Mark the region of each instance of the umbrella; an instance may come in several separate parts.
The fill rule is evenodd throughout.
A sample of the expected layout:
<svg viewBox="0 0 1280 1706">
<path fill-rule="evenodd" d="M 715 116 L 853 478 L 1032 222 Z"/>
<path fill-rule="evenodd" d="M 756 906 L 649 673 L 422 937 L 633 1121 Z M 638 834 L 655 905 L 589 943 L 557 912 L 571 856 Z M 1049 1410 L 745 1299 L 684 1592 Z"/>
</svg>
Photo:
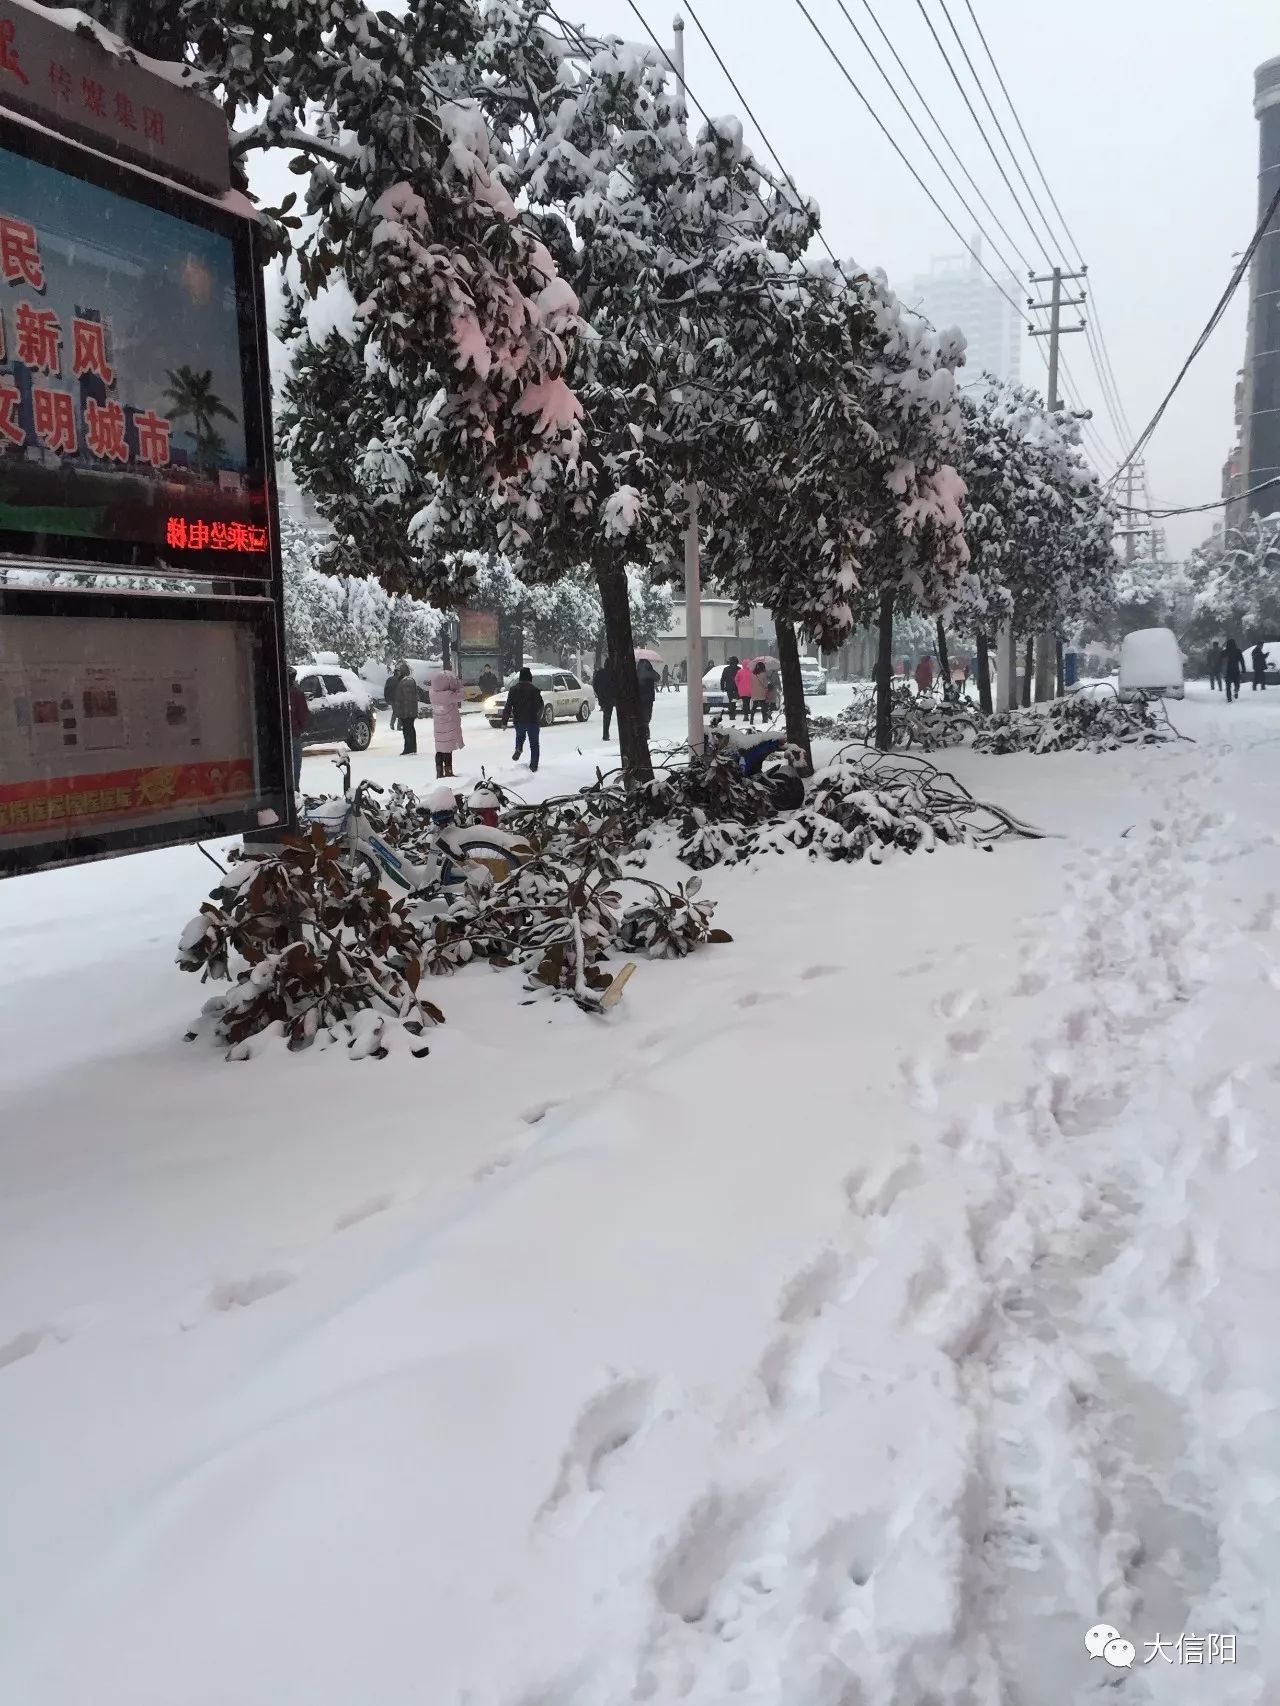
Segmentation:
<svg viewBox="0 0 1280 1706">
<path fill-rule="evenodd" d="M 757 657 L 746 660 L 752 668 L 757 663 L 763 663 L 767 671 L 780 670 L 780 663 L 777 658 L 766 655 Z"/>
<path fill-rule="evenodd" d="M 636 661 L 647 661 L 657 667 L 662 667 L 665 661 L 661 653 L 651 649 L 636 649 L 634 654 Z"/>
</svg>

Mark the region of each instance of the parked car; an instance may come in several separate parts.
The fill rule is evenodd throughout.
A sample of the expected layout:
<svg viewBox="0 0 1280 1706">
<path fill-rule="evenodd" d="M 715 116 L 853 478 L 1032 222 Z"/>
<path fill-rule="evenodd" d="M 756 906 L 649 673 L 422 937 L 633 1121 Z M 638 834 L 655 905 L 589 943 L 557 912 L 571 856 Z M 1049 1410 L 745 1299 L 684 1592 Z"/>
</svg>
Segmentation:
<svg viewBox="0 0 1280 1706">
<path fill-rule="evenodd" d="M 586 722 L 596 707 L 596 697 L 591 687 L 580 682 L 572 671 L 530 665 L 534 686 L 541 691 L 544 701 L 542 720 L 545 727 L 560 719 L 573 718 L 580 722 Z M 500 728 L 508 690 L 518 680 L 518 672 L 506 677 L 501 692 L 485 700 L 482 709 L 491 726 Z"/>
<path fill-rule="evenodd" d="M 816 658 L 802 657 L 800 661 L 804 697 L 827 695 L 828 690 L 828 679 L 826 670 Z"/>
<path fill-rule="evenodd" d="M 1263 644 L 1266 661 L 1266 666 L 1263 679 L 1268 686 L 1280 685 L 1280 640 L 1263 640 Z M 1246 644 L 1243 648 L 1245 657 L 1246 679 L 1252 680 L 1252 665 L 1251 660 L 1252 644 Z"/>
<path fill-rule="evenodd" d="M 1130 699 L 1142 694 L 1180 699 L 1184 697 L 1183 657 L 1173 631 L 1165 626 L 1130 632 L 1122 640 L 1119 673 L 1119 695 L 1121 699 Z"/>
<path fill-rule="evenodd" d="M 721 686 L 721 679 L 725 665 L 720 663 L 714 665 L 707 671 L 702 679 L 703 710 L 705 715 L 722 714 L 728 711 L 728 699 Z"/>
<path fill-rule="evenodd" d="M 298 670 L 299 686 L 307 699 L 310 713 L 307 727 L 302 737 L 304 746 L 344 741 L 353 751 L 365 751 L 369 746 L 377 723 L 369 688 L 354 672 L 338 667 L 316 667 L 303 665 Z"/>
</svg>

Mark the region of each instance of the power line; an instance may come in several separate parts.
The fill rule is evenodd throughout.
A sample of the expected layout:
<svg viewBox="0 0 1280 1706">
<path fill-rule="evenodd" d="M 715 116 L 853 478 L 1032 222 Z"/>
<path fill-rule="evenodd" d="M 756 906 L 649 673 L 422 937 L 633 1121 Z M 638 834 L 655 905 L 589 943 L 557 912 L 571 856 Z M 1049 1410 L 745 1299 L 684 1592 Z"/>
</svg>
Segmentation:
<svg viewBox="0 0 1280 1706">
<path fill-rule="evenodd" d="M 924 0 L 916 0 L 917 7 L 972 118 L 983 142 L 991 156 L 1020 214 L 1025 222 L 1035 244 L 1043 253 L 1049 266 L 1053 265 L 1049 250 L 1045 248 L 997 152 L 988 135 L 987 131 L 970 98 L 946 48 L 938 34 L 931 18 L 924 5 Z M 981 82 L 974 73 L 981 94 L 990 106 Z M 1021 170 L 1015 159 L 1015 169 Z M 941 2 L 946 13 L 945 0 Z M 951 22 L 949 12 L 947 22 Z M 971 72 L 973 64 L 969 61 Z M 961 50 L 965 51 L 961 42 Z"/>
<path fill-rule="evenodd" d="M 1133 437 L 1107 346 L 1097 301 L 1096 287 L 1092 289 L 1092 312 L 1096 327 L 1087 327 L 1087 339 L 1109 416 L 1121 442 Z M 972 0 L 965 0 L 966 8 L 1016 126 L 1068 242 L 1077 257 L 1076 264 L 1084 270 L 1082 252 L 1054 194 L 1039 157 L 1032 143 L 973 6 Z M 1060 255 L 1070 268 L 1071 263 L 1053 233 L 1049 222 L 1037 200 L 1037 207 Z"/>
<path fill-rule="evenodd" d="M 798 201 L 803 202 L 804 198 L 761 123 L 708 33 L 690 0 L 684 0 L 685 7 L 730 86 Z M 848 284 L 852 284 L 844 270 L 844 266 L 831 247 L 820 224 L 816 234 L 840 275 Z"/>
<path fill-rule="evenodd" d="M 1216 328 L 1231 301 L 1280 205 L 1280 188 L 1278 188 L 1207 322 L 1154 415 L 1125 458 L 1120 463 L 1108 483 L 1114 483 L 1123 469 L 1139 455 L 1151 438 L 1186 374 Z"/>
<path fill-rule="evenodd" d="M 1280 476 L 1275 476 L 1229 498 L 1198 505 L 1161 508 L 1142 508 L 1119 505 L 1114 506 L 1123 514 L 1143 516 L 1154 519 L 1160 519 L 1217 510 L 1280 485 Z"/>
<path fill-rule="evenodd" d="M 964 237 L 925 183 L 855 80 L 841 57 L 817 23 L 804 0 L 794 1 L 858 98 L 944 222 L 960 243 L 995 286 L 1001 295 L 1027 324 L 1031 324 L 1023 310 L 1008 294 L 995 276 Z"/>
<path fill-rule="evenodd" d="M 836 0 L 837 5 L 860 43 L 919 138 L 974 224 L 982 230 L 981 221 L 953 179 L 868 42 L 846 7 L 845 0 Z M 990 207 L 982 193 L 977 191 L 988 211 L 1026 270 L 1032 270 L 1031 265 L 1003 223 Z M 1010 275 L 1016 270 L 991 238 L 989 233 L 983 232 Z"/>
</svg>

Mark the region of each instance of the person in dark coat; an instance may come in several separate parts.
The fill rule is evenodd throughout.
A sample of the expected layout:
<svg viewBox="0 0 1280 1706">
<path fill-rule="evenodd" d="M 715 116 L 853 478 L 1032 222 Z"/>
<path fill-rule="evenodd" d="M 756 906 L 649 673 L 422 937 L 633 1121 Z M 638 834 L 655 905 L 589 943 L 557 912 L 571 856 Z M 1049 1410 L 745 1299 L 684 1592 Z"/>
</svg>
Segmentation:
<svg viewBox="0 0 1280 1706">
<path fill-rule="evenodd" d="M 616 699 L 610 661 L 607 656 L 594 674 L 592 680 L 592 686 L 603 714 L 603 737 L 606 742 L 610 739 L 610 730 Z"/>
<path fill-rule="evenodd" d="M 501 684 L 499 679 L 490 666 L 486 665 L 478 679 L 477 686 L 480 693 L 484 698 L 495 696 L 500 688 Z"/>
<path fill-rule="evenodd" d="M 1218 690 L 1222 685 L 1223 650 L 1220 644 L 1215 641 L 1209 646 L 1207 658 L 1211 690 Z"/>
<path fill-rule="evenodd" d="M 661 690 L 666 691 L 670 691 L 672 687 L 671 673 L 668 665 L 664 664 L 661 677 Z"/>
<path fill-rule="evenodd" d="M 299 792 L 303 749 L 303 736 L 309 722 L 309 704 L 298 683 L 296 671 L 292 667 L 289 671 L 289 705 L 294 793 Z"/>
<path fill-rule="evenodd" d="M 406 662 L 400 662 L 392 704 L 404 737 L 402 756 L 416 754 L 416 721 L 420 707 L 420 698 L 418 686 Z"/>
<path fill-rule="evenodd" d="M 383 697 L 388 706 L 390 713 L 389 723 L 390 729 L 394 732 L 397 727 L 397 719 L 394 707 L 395 690 L 398 679 L 398 672 L 394 669 L 387 677 L 384 683 Z"/>
<path fill-rule="evenodd" d="M 1227 702 L 1238 697 L 1244 673 L 1244 659 L 1241 649 L 1233 636 L 1228 636 L 1225 641 L 1223 652 L 1223 676 Z"/>
<path fill-rule="evenodd" d="M 508 691 L 501 726 L 505 729 L 509 723 L 514 723 L 517 738 L 512 761 L 520 761 L 526 739 L 529 743 L 531 772 L 536 773 L 539 767 L 540 755 L 540 731 L 544 702 L 541 692 L 533 685 L 532 672 L 528 667 L 522 667 L 518 678 Z"/>
<path fill-rule="evenodd" d="M 1252 649 L 1250 655 L 1250 661 L 1252 672 L 1252 690 L 1266 689 L 1265 673 L 1267 666 L 1266 650 L 1262 642 L 1258 641 Z"/>
<path fill-rule="evenodd" d="M 738 691 L 736 677 L 740 662 L 736 655 L 731 655 L 721 673 L 719 685 L 726 696 L 730 721 L 736 721 L 738 702 Z"/>
<path fill-rule="evenodd" d="M 641 706 L 644 718 L 646 734 L 650 728 L 659 679 L 656 669 L 648 659 L 640 659 L 637 668 L 640 690 Z"/>
</svg>

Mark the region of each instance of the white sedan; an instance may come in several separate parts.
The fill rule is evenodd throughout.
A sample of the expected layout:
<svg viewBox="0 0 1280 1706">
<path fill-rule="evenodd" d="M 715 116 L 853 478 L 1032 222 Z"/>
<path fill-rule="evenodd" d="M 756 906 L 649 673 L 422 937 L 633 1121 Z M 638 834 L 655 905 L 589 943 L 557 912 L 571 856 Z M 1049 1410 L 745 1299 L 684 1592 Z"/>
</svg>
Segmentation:
<svg viewBox="0 0 1280 1706">
<path fill-rule="evenodd" d="M 542 717 L 543 726 L 548 726 L 558 719 L 573 719 L 585 723 L 596 707 L 596 697 L 592 688 L 581 682 L 571 671 L 531 665 L 533 684 L 542 694 L 544 703 Z M 482 709 L 490 724 L 496 728 L 501 726 L 507 691 L 518 681 L 518 674 L 512 674 L 505 680 L 502 691 L 484 701 Z"/>
</svg>

